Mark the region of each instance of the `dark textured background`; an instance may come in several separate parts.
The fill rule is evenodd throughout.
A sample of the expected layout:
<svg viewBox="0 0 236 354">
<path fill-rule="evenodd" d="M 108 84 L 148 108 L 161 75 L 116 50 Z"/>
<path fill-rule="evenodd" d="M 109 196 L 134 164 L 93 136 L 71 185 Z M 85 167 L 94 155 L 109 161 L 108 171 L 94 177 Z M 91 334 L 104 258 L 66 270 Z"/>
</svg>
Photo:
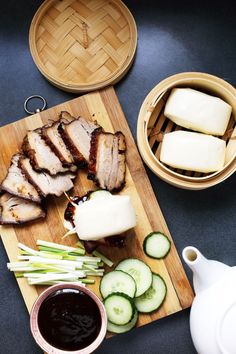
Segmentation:
<svg viewBox="0 0 236 354">
<path fill-rule="evenodd" d="M 175 73 L 187 71 L 201 71 L 216 75 L 236 86 L 236 27 L 235 22 L 236 2 L 227 0 L 222 2 L 201 0 L 195 1 L 184 0 L 144 1 L 127 0 L 126 3 L 136 19 L 139 34 L 137 55 L 134 65 L 126 77 L 115 87 L 122 106 L 135 138 L 138 113 L 143 100 L 149 91 L 161 80 Z M 235 187 L 236 175 L 232 176 L 222 184 L 204 191 L 193 192 L 178 189 L 170 186 L 148 171 L 155 192 L 179 252 L 187 245 L 196 245 L 207 257 L 217 259 L 231 265 L 236 264 L 236 240 L 235 235 L 236 191 Z M 75 97 L 52 86 L 40 75 L 31 58 L 28 45 L 28 30 L 34 13 L 42 1 L 37 0 L 0 1 L 0 120 L 2 125 L 24 117 L 23 102 L 31 94 L 41 94 L 47 99 L 49 107 Z M 105 354 L 129 353 L 134 354 L 154 354 L 158 353 L 169 354 L 175 353 L 188 354 L 195 353 L 191 340 L 188 323 L 189 309 L 123 335 L 117 336 L 104 342 L 96 353 Z M 0 354 L 35 354 L 41 352 L 32 339 L 29 329 L 29 317 L 16 282 L 13 276 L 6 268 L 7 257 L 1 242 L 0 245 Z M 192 275 L 187 270 L 190 280 Z"/>
</svg>

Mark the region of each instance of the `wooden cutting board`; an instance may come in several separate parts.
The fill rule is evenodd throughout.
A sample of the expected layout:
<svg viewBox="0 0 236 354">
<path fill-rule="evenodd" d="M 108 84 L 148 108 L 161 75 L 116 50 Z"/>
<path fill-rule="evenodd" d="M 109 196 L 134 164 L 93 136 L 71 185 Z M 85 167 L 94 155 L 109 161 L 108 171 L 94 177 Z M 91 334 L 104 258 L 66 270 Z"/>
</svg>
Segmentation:
<svg viewBox="0 0 236 354">
<path fill-rule="evenodd" d="M 127 162 L 126 185 L 121 194 L 130 194 L 137 216 L 137 225 L 134 231 L 129 232 L 127 236 L 127 244 L 124 249 L 112 248 L 99 248 L 103 253 L 114 261 L 115 266 L 119 260 L 129 257 L 136 257 L 145 261 L 154 272 L 161 274 L 167 285 L 168 290 L 166 300 L 160 309 L 150 315 L 139 315 L 138 327 L 155 320 L 181 310 L 192 305 L 193 293 L 172 240 L 171 250 L 165 260 L 156 260 L 146 257 L 142 248 L 142 243 L 145 236 L 153 230 L 157 230 L 165 233 L 172 239 L 150 183 L 119 102 L 113 88 L 109 87 L 98 92 L 94 92 L 75 99 L 0 128 L 0 149 L 1 153 L 0 160 L 0 181 L 4 178 L 10 163 L 11 156 L 20 148 L 23 138 L 27 130 L 39 127 L 48 122 L 49 119 L 56 119 L 61 110 L 67 110 L 74 116 L 82 115 L 87 118 L 95 119 L 107 131 L 113 132 L 119 130 L 125 134 L 127 145 Z M 5 226 L 0 229 L 2 240 L 10 261 L 16 261 L 18 253 L 17 243 L 21 242 L 36 249 L 36 239 L 42 239 L 74 246 L 77 240 L 76 236 L 70 236 L 62 240 L 61 238 L 65 232 L 63 225 L 63 214 L 68 200 L 63 196 L 59 198 L 50 197 L 47 201 L 47 219 L 34 222 L 24 226 Z M 38 295 L 42 291 L 42 287 L 29 286 L 25 279 L 17 279 L 21 291 L 29 312 Z M 73 195 L 77 194 L 81 195 L 94 188 L 93 182 L 87 180 L 86 171 L 80 171 L 76 180 L 74 189 L 69 193 Z M 99 295 L 99 280 L 93 285 L 89 287 Z"/>
</svg>

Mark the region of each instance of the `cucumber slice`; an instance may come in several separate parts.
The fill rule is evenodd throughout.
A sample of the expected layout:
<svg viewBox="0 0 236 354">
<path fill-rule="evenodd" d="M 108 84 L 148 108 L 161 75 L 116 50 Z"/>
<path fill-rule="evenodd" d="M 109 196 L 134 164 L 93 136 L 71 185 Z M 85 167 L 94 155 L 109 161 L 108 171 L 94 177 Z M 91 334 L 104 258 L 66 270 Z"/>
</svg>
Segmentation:
<svg viewBox="0 0 236 354">
<path fill-rule="evenodd" d="M 152 283 L 152 274 L 151 270 L 148 265 L 147 265 L 142 261 L 138 259 L 133 258 L 129 258 L 122 261 L 117 265 L 116 270 L 121 270 L 129 274 L 134 278 L 136 285 L 136 290 L 135 297 L 141 296 L 141 295 L 145 293 Z"/>
<path fill-rule="evenodd" d="M 92 192 L 89 194 L 89 198 L 90 200 L 93 199 L 103 198 L 107 198 L 113 195 L 108 191 L 104 190 L 100 189 L 102 190 L 97 190 Z"/>
<path fill-rule="evenodd" d="M 129 323 L 125 325 L 116 325 L 108 321 L 107 326 L 107 330 L 110 332 L 118 334 L 124 333 L 129 331 L 134 328 L 137 322 L 138 318 L 138 312 L 139 311 L 135 310 L 134 316 L 132 320 Z"/>
<path fill-rule="evenodd" d="M 116 292 L 123 293 L 131 297 L 132 299 L 135 295 L 136 291 L 136 284 L 132 276 L 120 270 L 114 270 L 104 275 L 100 283 L 100 292 L 103 298 L 105 298 L 110 294 Z"/>
<path fill-rule="evenodd" d="M 124 325 L 130 322 L 134 316 L 135 308 L 133 300 L 128 295 L 121 293 L 113 293 L 109 295 L 104 299 L 104 305 L 106 310 L 108 321 L 116 325 Z"/>
<path fill-rule="evenodd" d="M 149 313 L 153 311 L 158 309 L 161 306 L 165 299 L 167 291 L 167 288 L 165 282 L 161 276 L 153 273 L 153 279 L 152 286 L 141 296 L 135 299 L 135 305 L 138 311 L 144 313 Z"/>
<path fill-rule="evenodd" d="M 171 247 L 171 243 L 167 236 L 160 232 L 152 232 L 144 239 L 143 246 L 144 251 L 149 257 L 157 259 L 161 259 L 165 257 L 166 257 L 169 252 Z"/>
</svg>

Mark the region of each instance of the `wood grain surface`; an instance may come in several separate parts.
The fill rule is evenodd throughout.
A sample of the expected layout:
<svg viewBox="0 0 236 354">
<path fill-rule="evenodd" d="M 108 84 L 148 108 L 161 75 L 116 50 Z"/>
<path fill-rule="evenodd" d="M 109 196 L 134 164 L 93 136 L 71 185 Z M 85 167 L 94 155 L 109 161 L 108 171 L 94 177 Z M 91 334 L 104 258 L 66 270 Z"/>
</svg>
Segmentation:
<svg viewBox="0 0 236 354">
<path fill-rule="evenodd" d="M 98 249 L 114 261 L 115 265 L 122 259 L 129 257 L 136 257 L 145 261 L 153 271 L 159 273 L 165 280 L 168 290 L 166 299 L 162 307 L 157 311 L 149 315 L 139 315 L 138 327 L 155 320 L 181 310 L 191 305 L 193 298 L 193 293 L 185 273 L 163 216 L 148 178 L 120 105 L 113 88 L 109 87 L 103 90 L 88 94 L 31 116 L 0 128 L 0 167 L 0 180 L 4 178 L 12 156 L 20 147 L 27 130 L 39 127 L 48 122 L 49 118 L 56 120 L 61 110 L 66 110 L 75 116 L 82 115 L 87 118 L 96 120 L 103 126 L 105 130 L 113 132 L 119 130 L 125 134 L 127 145 L 127 162 L 126 185 L 121 194 L 130 194 L 137 216 L 137 225 L 134 230 L 127 233 L 127 243 L 124 249 L 102 247 Z M 74 246 L 78 238 L 74 235 L 62 240 L 65 230 L 63 226 L 63 216 L 67 201 L 63 195 L 61 198 L 51 197 L 46 200 L 47 212 L 47 219 L 33 222 L 23 226 L 2 226 L 0 230 L 2 240 L 10 261 L 16 261 L 18 252 L 17 247 L 18 241 L 36 249 L 36 239 L 42 239 Z M 142 248 L 143 238 L 154 229 L 163 232 L 172 240 L 171 251 L 164 260 L 156 260 L 146 257 Z M 20 288 L 29 312 L 42 288 L 29 286 L 25 279 L 17 279 Z M 94 188 L 93 182 L 87 180 L 86 171 L 80 171 L 77 176 L 74 189 L 69 193 L 72 195 L 85 193 Z M 98 295 L 99 279 L 95 285 L 88 286 Z"/>
</svg>

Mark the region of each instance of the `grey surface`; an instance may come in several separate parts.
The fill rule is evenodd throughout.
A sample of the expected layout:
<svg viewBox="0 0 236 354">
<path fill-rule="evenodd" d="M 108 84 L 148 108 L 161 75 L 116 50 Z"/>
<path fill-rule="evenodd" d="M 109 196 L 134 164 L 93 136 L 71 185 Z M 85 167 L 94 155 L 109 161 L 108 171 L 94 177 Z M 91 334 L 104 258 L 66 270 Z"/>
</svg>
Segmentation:
<svg viewBox="0 0 236 354">
<path fill-rule="evenodd" d="M 201 71 L 217 75 L 236 86 L 236 53 L 235 49 L 236 35 L 235 17 L 236 7 L 235 1 L 224 1 L 219 4 L 215 1 L 173 1 L 136 1 L 128 0 L 126 1 L 136 20 L 139 34 L 137 55 L 134 65 L 128 74 L 115 88 L 135 139 L 137 116 L 143 100 L 149 91 L 161 80 L 172 74 L 187 71 Z M 235 217 L 236 207 L 235 174 L 220 185 L 204 191 L 193 192 L 178 189 L 170 186 L 148 171 L 152 184 L 179 253 L 187 245 L 196 245 L 207 257 L 217 259 L 231 265 L 236 264 Z M 42 1 L 36 0 L 0 1 L 0 115 L 1 125 L 24 117 L 23 102 L 29 95 L 40 94 L 47 98 L 49 107 L 75 97 L 51 86 L 39 73 L 30 56 L 28 45 L 28 31 L 32 16 Z M 188 354 L 195 353 L 190 336 L 188 323 L 189 309 L 123 335 L 117 336 L 104 342 L 96 352 L 103 354 L 123 353 L 148 354 L 160 353 L 167 354 L 175 353 Z M 34 343 L 29 330 L 29 317 L 19 290 L 13 276 L 6 268 L 7 257 L 1 242 L 0 245 L 0 353 L 9 354 L 34 354 L 42 352 Z M 190 280 L 192 275 L 187 271 Z"/>
</svg>

